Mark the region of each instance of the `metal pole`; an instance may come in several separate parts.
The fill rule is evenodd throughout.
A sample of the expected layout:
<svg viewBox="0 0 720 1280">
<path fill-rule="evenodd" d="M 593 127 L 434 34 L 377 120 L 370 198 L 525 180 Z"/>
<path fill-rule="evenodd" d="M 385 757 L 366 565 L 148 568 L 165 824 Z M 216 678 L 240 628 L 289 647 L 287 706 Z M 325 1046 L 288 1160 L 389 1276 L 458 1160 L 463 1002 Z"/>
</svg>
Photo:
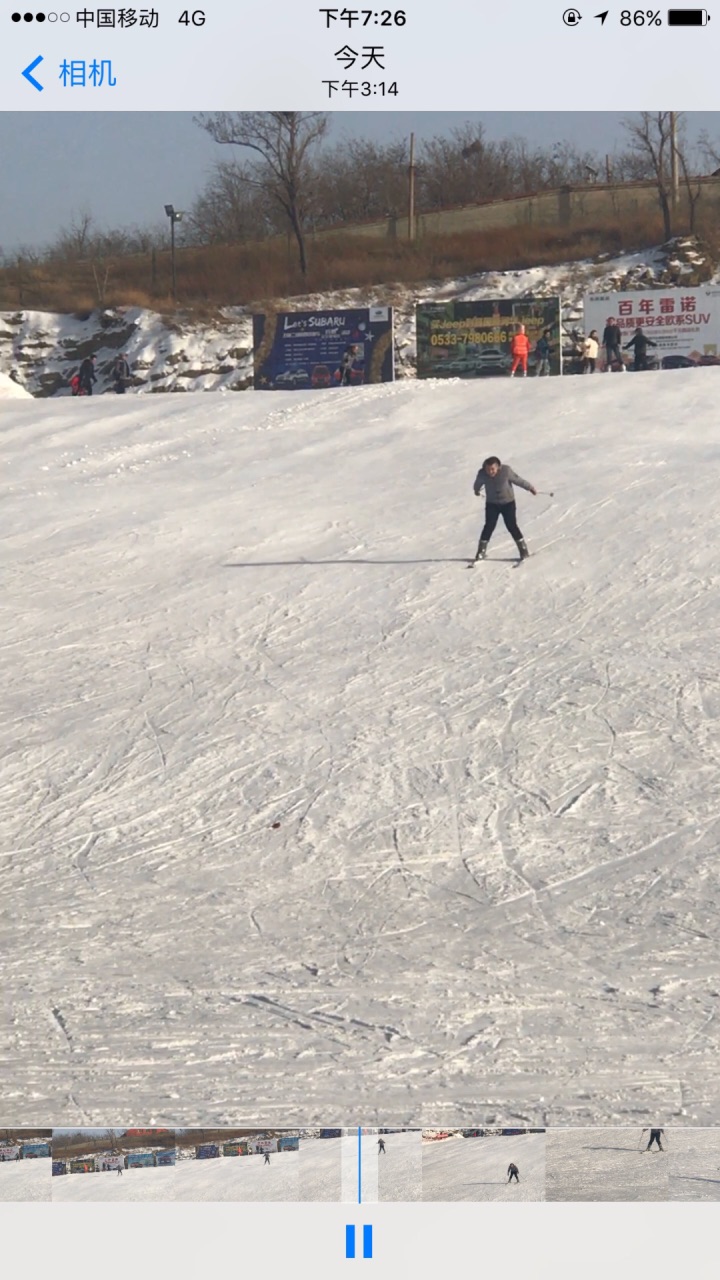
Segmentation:
<svg viewBox="0 0 720 1280">
<path fill-rule="evenodd" d="M 414 152 L 414 133 L 411 133 L 410 142 L 409 177 L 408 208 L 408 240 L 412 242 L 415 238 L 415 175 Z"/>
<path fill-rule="evenodd" d="M 176 300 L 176 273 L 175 250 L 175 213 L 171 214 L 171 253 L 172 275 L 172 292 L 173 300 Z"/>
</svg>

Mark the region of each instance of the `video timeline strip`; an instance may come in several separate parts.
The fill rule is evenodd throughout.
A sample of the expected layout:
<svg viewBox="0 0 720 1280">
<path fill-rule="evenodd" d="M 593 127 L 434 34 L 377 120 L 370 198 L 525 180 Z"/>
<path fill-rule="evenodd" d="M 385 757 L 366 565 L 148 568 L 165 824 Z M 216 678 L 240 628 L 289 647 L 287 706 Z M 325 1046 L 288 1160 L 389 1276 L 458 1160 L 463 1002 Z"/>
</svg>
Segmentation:
<svg viewBox="0 0 720 1280">
<path fill-rule="evenodd" d="M 269 1203 L 305 1202 L 365 1205 L 396 1202 L 473 1203 L 612 1201 L 720 1201 L 720 1128 L 669 1127 L 659 1124 L 610 1128 L 554 1128 L 486 1127 L 457 1129 L 385 1127 L 286 1129 L 256 1127 L 191 1128 L 0 1128 L 0 1203 L 39 1201 L 82 1203 L 119 1201 Z"/>
</svg>

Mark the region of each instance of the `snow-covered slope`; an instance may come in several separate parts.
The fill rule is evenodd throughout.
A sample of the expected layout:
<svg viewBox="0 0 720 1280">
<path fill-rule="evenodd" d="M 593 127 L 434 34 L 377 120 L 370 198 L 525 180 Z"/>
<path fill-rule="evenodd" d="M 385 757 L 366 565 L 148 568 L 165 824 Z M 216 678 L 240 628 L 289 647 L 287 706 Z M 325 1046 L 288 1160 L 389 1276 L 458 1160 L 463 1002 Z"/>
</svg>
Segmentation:
<svg viewBox="0 0 720 1280">
<path fill-rule="evenodd" d="M 14 381 L 11 377 L 4 373 L 0 373 L 0 399 L 4 400 L 11 399 L 32 399 L 31 393 Z"/>
<path fill-rule="evenodd" d="M 436 1202 L 466 1201 L 475 1202 L 490 1202 L 541 1201 L 545 1199 L 545 1134 L 526 1134 L 513 1136 L 489 1136 L 470 1138 L 451 1138 L 441 1141 L 424 1142 L 422 1146 L 422 1183 L 424 1200 Z M 519 1181 L 508 1182 L 508 1168 L 511 1162 L 517 1166 Z"/>
<path fill-rule="evenodd" d="M 12 1201 L 35 1201 L 51 1199 L 51 1160 L 47 1158 L 39 1158 L 16 1161 L 0 1162 L 0 1203 Z"/>
<path fill-rule="evenodd" d="M 660 375 L 473 384 L 411 382 L 327 393 L 10 402 L 0 407 L 3 544 L 0 864 L 4 969 L 0 1070 L 14 1123 L 132 1123 L 236 1123 L 239 1114 L 281 1124 L 363 1123 L 478 1124 L 521 1116 L 534 1123 L 714 1121 L 718 1113 L 720 688 L 715 651 L 720 609 L 717 369 Z M 519 522 L 536 557 L 516 571 L 507 534 L 498 529 L 487 563 L 468 573 L 482 514 L 471 483 L 485 454 L 496 451 L 551 497 L 518 493 Z"/>
<path fill-rule="evenodd" d="M 121 1175 L 114 1171 L 86 1174 L 69 1174 L 52 1178 L 52 1201 L 70 1203 L 143 1201 L 166 1202 L 174 1199 L 174 1192 L 176 1171 L 174 1167 L 125 1169 Z"/>
<path fill-rule="evenodd" d="M 709 1129 L 690 1128 L 681 1130 L 673 1130 L 665 1139 L 668 1150 L 669 1199 L 683 1201 L 720 1201 L 720 1131 L 717 1127 Z"/>
<path fill-rule="evenodd" d="M 645 1150 L 650 1132 L 636 1129 L 598 1129 L 559 1130 L 547 1133 L 546 1164 L 546 1199 L 556 1201 L 663 1201 L 668 1199 L 668 1151 Z"/>
<path fill-rule="evenodd" d="M 271 1153 L 269 1165 L 261 1155 L 181 1161 L 175 1168 L 174 1198 L 182 1201 L 285 1202 L 298 1200 L 299 1152 Z"/>
</svg>

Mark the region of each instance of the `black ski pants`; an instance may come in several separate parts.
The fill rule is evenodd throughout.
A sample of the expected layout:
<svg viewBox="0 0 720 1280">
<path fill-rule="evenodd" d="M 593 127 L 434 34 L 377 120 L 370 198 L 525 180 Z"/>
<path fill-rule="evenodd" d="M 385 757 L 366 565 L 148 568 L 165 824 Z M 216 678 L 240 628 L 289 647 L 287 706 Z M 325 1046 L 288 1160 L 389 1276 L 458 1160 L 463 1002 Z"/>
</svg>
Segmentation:
<svg viewBox="0 0 720 1280">
<path fill-rule="evenodd" d="M 606 347 L 606 360 L 607 368 L 611 369 L 613 363 L 616 362 L 622 367 L 623 363 L 621 351 L 619 345 L 612 345 L 608 344 Z"/>
<path fill-rule="evenodd" d="M 508 1180 L 508 1184 L 514 1180 L 519 1183 L 519 1177 L 517 1173 L 516 1172 L 512 1172 Z"/>
<path fill-rule="evenodd" d="M 485 521 L 479 540 L 488 542 L 492 536 L 501 514 L 508 531 L 516 542 L 521 541 L 523 536 L 517 524 L 516 515 L 516 503 L 514 501 L 507 503 L 497 504 L 488 502 L 486 506 Z"/>
<path fill-rule="evenodd" d="M 651 1131 L 650 1138 L 646 1148 L 647 1151 L 652 1147 L 653 1143 L 657 1143 L 658 1150 L 663 1150 L 661 1142 L 661 1137 L 660 1133 L 655 1131 Z"/>
</svg>

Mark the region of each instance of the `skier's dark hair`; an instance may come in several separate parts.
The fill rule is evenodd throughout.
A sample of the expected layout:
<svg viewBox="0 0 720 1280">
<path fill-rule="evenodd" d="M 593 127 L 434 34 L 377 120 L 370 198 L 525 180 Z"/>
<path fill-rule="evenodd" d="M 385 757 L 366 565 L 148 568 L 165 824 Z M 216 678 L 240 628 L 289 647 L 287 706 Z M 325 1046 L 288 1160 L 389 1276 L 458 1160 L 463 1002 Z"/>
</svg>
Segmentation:
<svg viewBox="0 0 720 1280">
<path fill-rule="evenodd" d="M 489 465 L 494 464 L 501 466 L 501 462 L 499 458 L 495 456 L 490 456 L 484 460 L 483 465 L 483 469 L 487 468 Z"/>
</svg>

